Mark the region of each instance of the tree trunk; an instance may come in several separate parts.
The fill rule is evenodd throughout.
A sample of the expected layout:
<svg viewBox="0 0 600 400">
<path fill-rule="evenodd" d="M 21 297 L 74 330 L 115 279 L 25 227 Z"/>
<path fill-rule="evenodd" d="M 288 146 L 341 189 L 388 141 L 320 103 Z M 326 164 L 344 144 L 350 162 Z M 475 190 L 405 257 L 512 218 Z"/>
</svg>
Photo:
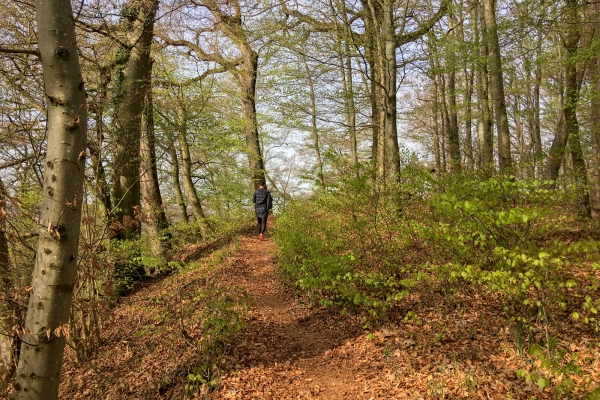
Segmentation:
<svg viewBox="0 0 600 400">
<path fill-rule="evenodd" d="M 9 250 L 6 229 L 6 213 L 5 208 L 8 196 L 5 187 L 0 177 L 0 287 L 1 293 L 6 295 L 6 301 L 0 302 L 0 314 L 4 317 L 0 319 L 0 393 L 4 392 L 14 371 L 13 362 L 13 353 L 12 349 L 13 343 L 13 338 L 9 334 L 14 326 L 12 319 L 8 316 L 12 313 L 11 298 L 11 294 L 14 289 L 11 280 L 10 273 Z"/>
<path fill-rule="evenodd" d="M 592 150 L 591 164 L 593 171 L 591 175 L 594 197 L 594 207 L 600 207 L 600 54 L 596 56 L 596 57 L 592 66 L 591 87 L 591 91 L 592 95 L 591 100 L 591 107 L 590 114 L 591 128 Z"/>
<path fill-rule="evenodd" d="M 464 150 L 467 169 L 472 170 L 474 166 L 473 148 L 472 127 L 472 102 L 474 74 L 465 68 L 464 71 L 466 89 L 465 87 L 464 101 L 465 135 L 465 143 Z"/>
<path fill-rule="evenodd" d="M 567 16 L 569 25 L 567 37 L 563 42 L 567 52 L 567 60 L 565 90 L 565 102 L 563 110 L 565 118 L 566 135 L 568 139 L 574 172 L 575 181 L 577 185 L 578 199 L 578 212 L 581 216 L 591 218 L 591 211 L 587 178 L 587 170 L 581 145 L 579 126 L 577 116 L 577 108 L 579 100 L 579 90 L 577 65 L 578 59 L 578 51 L 580 35 L 580 20 L 577 0 L 567 0 Z"/>
<path fill-rule="evenodd" d="M 447 59 L 447 99 L 448 103 L 445 108 L 449 121 L 447 134 L 448 139 L 451 171 L 455 172 L 461 170 L 460 141 L 458 123 L 458 113 L 456 99 L 456 60 L 454 54 L 456 50 L 454 48 L 450 48 L 446 55 Z M 453 33 L 454 29 L 454 21 L 452 13 L 449 16 L 449 28 Z"/>
<path fill-rule="evenodd" d="M 77 260 L 84 178 L 87 119 L 87 109 L 85 91 L 79 63 L 73 18 L 70 1 L 64 0 L 35 0 L 39 44 L 46 95 L 48 99 L 48 138 L 40 221 L 45 228 L 40 229 L 38 247 L 18 368 L 14 385 L 13 399 L 57 399 L 67 326 L 72 301 L 73 287 L 77 272 Z"/>
<path fill-rule="evenodd" d="M 396 74 L 397 70 L 396 63 L 396 47 L 393 0 L 383 0 L 383 10 L 382 31 L 384 39 L 384 86 L 385 96 L 384 100 L 385 120 L 385 146 L 387 159 L 385 163 L 386 167 L 386 179 L 393 185 L 399 183 L 400 177 L 400 160 L 397 127 L 397 106 L 396 102 L 397 96 L 396 91 L 397 79 Z"/>
<path fill-rule="evenodd" d="M 433 86 L 433 107 L 432 111 L 434 128 L 433 143 L 434 156 L 435 162 L 435 166 L 437 174 L 440 174 L 442 171 L 442 165 L 440 151 L 440 141 L 439 112 L 439 104 L 438 83 L 435 76 L 432 82 Z M 434 63 L 431 60 L 430 63 Z"/>
<path fill-rule="evenodd" d="M 319 136 L 317 124 L 317 112 L 315 91 L 314 84 L 310 69 L 305 54 L 302 55 L 302 56 L 308 82 L 309 86 L 309 92 L 311 112 L 311 125 L 314 149 L 317 162 L 317 174 L 319 182 L 323 189 L 325 185 L 323 170 L 323 165 L 320 151 Z"/>
<path fill-rule="evenodd" d="M 488 47 L 485 40 L 487 36 L 484 17 L 475 17 L 475 30 L 474 35 L 481 62 L 476 65 L 478 110 L 477 131 L 479 147 L 479 153 L 480 167 L 486 169 L 491 167 L 493 162 L 493 139 L 491 115 L 488 98 L 489 98 L 489 83 L 487 61 Z M 480 6 L 476 4 L 475 9 L 476 14 L 479 14 Z M 481 26 L 481 32 L 477 31 L 479 26 Z M 483 40 L 479 40 L 482 36 Z"/>
<path fill-rule="evenodd" d="M 579 94 L 583 80 L 583 74 L 578 71 L 577 66 L 579 55 L 580 25 L 579 10 L 576 0 L 568 0 L 566 12 L 568 27 L 563 43 L 566 51 L 565 82 L 565 97 L 563 101 L 563 108 L 558 128 L 550 148 L 544 172 L 545 180 L 556 181 L 564 157 L 565 147 L 569 141 L 575 180 L 578 186 L 578 197 L 579 215 L 586 217 L 591 216 L 591 210 L 587 178 L 587 171 L 583 156 L 580 139 L 579 127 L 576 113 L 579 100 Z"/>
<path fill-rule="evenodd" d="M 123 80 L 121 84 L 121 100 L 118 106 L 116 120 L 117 138 L 117 145 L 114 157 L 116 175 L 114 193 L 117 210 L 116 215 L 123 227 L 118 233 L 117 238 L 122 240 L 131 239 L 139 235 L 140 231 L 140 225 L 136 218 L 140 206 L 139 157 L 141 126 L 141 122 L 146 91 L 150 81 L 151 69 L 150 55 L 155 15 L 158 7 L 158 0 L 141 0 L 129 6 L 136 18 L 129 33 L 131 39 L 135 44 L 123 73 Z"/>
<path fill-rule="evenodd" d="M 238 47 L 242 53 L 243 61 L 242 69 L 237 74 L 241 89 L 241 93 L 242 111 L 244 119 L 244 132 L 251 176 L 254 190 L 258 189 L 261 181 L 265 181 L 265 168 L 259 141 L 257 120 L 256 117 L 256 85 L 258 61 L 258 56 L 256 52 L 250 48 L 249 44 L 244 44 L 240 43 Z"/>
<path fill-rule="evenodd" d="M 169 142 L 167 146 L 167 151 L 171 160 L 171 181 L 174 193 L 175 201 L 179 209 L 181 218 L 185 223 L 189 222 L 189 218 L 187 212 L 187 208 L 181 188 L 180 177 L 179 163 L 176 150 L 174 143 L 174 140 L 171 135 L 168 135 Z"/>
<path fill-rule="evenodd" d="M 339 60 L 346 119 L 347 128 L 350 141 L 351 164 L 355 169 L 355 173 L 358 173 L 358 158 L 356 128 L 356 111 L 354 99 L 354 88 L 352 66 L 349 41 L 352 39 L 352 32 L 350 28 L 347 16 L 346 3 L 343 1 L 340 2 L 340 11 L 343 24 L 343 29 L 338 28 L 338 48 Z M 332 15 L 336 15 L 332 4 Z"/>
<path fill-rule="evenodd" d="M 534 75 L 532 78 L 528 61 L 525 64 L 528 81 L 533 78 L 533 86 L 528 90 L 527 97 L 529 111 L 528 116 L 529 134 L 530 134 L 533 151 L 533 167 L 538 177 L 541 177 L 541 171 L 543 164 L 543 154 L 541 137 L 540 114 L 540 93 L 542 66 L 540 61 L 541 55 L 541 44 L 537 50 L 536 65 Z"/>
<path fill-rule="evenodd" d="M 188 140 L 187 135 L 186 110 L 184 102 L 182 87 L 179 85 L 178 94 L 177 112 L 178 114 L 178 139 L 182 161 L 182 171 L 183 185 L 187 196 L 188 202 L 192 208 L 192 212 L 196 221 L 197 221 L 202 235 L 208 234 L 211 230 L 210 226 L 205 215 L 192 178 L 192 166 Z"/>
<path fill-rule="evenodd" d="M 499 168 L 501 173 L 511 173 L 512 167 L 512 158 L 510 150 L 510 135 L 506 104 L 501 57 L 496 21 L 496 6 L 494 0 L 483 0 L 484 13 L 487 35 L 489 72 L 491 80 L 492 97 L 497 131 L 498 131 L 498 144 Z"/>
<path fill-rule="evenodd" d="M 109 78 L 108 71 L 101 69 L 101 82 L 99 85 L 96 104 L 89 104 L 90 111 L 93 111 L 95 115 L 95 131 L 96 135 L 95 140 L 89 141 L 87 145 L 90 154 L 90 158 L 95 177 L 95 195 L 98 205 L 107 224 L 110 222 L 112 210 L 112 203 L 106 180 L 106 173 L 102 161 L 101 147 L 104 140 L 104 110 L 107 94 L 107 87 Z"/>
<path fill-rule="evenodd" d="M 141 192 L 144 204 L 144 212 L 146 216 L 146 221 L 151 248 L 155 257 L 164 258 L 165 252 L 169 245 L 163 238 L 163 232 L 168 226 L 168 222 L 164 210 L 158 178 L 155 144 L 154 124 L 152 94 L 152 86 L 150 83 L 147 88 L 141 124 L 140 159 L 140 180 Z"/>
</svg>

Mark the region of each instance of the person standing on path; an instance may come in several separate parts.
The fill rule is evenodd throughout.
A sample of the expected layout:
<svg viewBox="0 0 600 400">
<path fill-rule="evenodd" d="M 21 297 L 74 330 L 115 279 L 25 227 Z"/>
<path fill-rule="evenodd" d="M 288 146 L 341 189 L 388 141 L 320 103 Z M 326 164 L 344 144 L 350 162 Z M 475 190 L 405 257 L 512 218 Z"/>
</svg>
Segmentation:
<svg viewBox="0 0 600 400">
<path fill-rule="evenodd" d="M 273 200 L 271 194 L 266 188 L 266 184 L 263 179 L 259 184 L 259 189 L 256 190 L 253 195 L 253 202 L 255 205 L 255 211 L 257 219 L 259 232 L 259 240 L 263 242 L 263 235 L 265 232 L 267 223 L 267 219 L 269 211 L 272 207 Z"/>
</svg>

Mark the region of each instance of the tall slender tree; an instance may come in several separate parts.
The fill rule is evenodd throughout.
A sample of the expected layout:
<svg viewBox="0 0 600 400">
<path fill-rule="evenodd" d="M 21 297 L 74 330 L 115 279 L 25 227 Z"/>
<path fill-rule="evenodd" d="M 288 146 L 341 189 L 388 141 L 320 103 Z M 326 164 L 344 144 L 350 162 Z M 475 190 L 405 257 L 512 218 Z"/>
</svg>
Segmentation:
<svg viewBox="0 0 600 400">
<path fill-rule="evenodd" d="M 510 173 L 512 168 L 512 158 L 510 146 L 510 135 L 504 87 L 504 82 L 502 66 L 501 51 L 499 43 L 496 18 L 496 5 L 495 0 L 483 0 L 484 17 L 486 28 L 486 36 L 488 48 L 488 62 L 491 85 L 491 89 L 496 125 L 498 136 L 498 151 L 500 172 L 505 173 Z"/>
<path fill-rule="evenodd" d="M 39 241 L 27 314 L 13 394 L 13 399 L 57 399 L 61 367 L 67 329 L 64 324 L 68 323 L 77 268 L 77 260 L 83 190 L 84 168 L 87 130 L 87 108 L 85 90 L 80 68 L 71 3 L 67 0 L 37 0 L 35 6 L 45 91 L 48 101 L 48 135 L 46 163 L 40 221 L 43 226 L 39 231 Z"/>
</svg>

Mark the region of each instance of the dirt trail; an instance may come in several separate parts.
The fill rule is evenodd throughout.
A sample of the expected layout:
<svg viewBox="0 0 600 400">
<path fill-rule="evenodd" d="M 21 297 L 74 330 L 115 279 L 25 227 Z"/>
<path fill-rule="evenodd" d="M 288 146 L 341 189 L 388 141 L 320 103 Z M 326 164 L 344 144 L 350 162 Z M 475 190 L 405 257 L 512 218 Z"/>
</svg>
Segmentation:
<svg viewBox="0 0 600 400">
<path fill-rule="evenodd" d="M 364 330 L 360 317 L 345 317 L 335 312 L 301 303 L 279 280 L 275 257 L 275 244 L 269 235 L 261 242 L 252 234 L 241 238 L 241 248 L 223 243 L 208 253 L 200 246 L 189 246 L 185 259 L 212 262 L 213 268 L 195 268 L 145 283 L 112 310 L 102 327 L 103 343 L 90 359 L 75 363 L 73 350 L 67 349 L 61 380 L 61 398 L 78 400 L 89 399 L 220 399 L 257 400 L 311 399 L 334 400 L 415 399 L 507 399 L 551 399 L 552 393 L 516 377 L 516 370 L 523 367 L 523 360 L 515 350 L 513 336 L 493 299 L 484 299 L 478 294 L 449 296 L 442 290 L 435 289 L 416 291 L 407 297 L 382 328 Z M 186 307 L 193 312 L 202 312 L 202 305 L 194 300 L 208 281 L 214 281 L 220 288 L 243 287 L 250 308 L 246 326 L 239 335 L 236 347 L 229 349 L 215 392 L 187 391 L 188 375 L 198 363 L 198 354 L 189 344 L 202 338 L 202 329 L 192 314 L 182 312 Z M 595 350 L 589 354 L 590 366 L 600 383 L 600 354 Z M 581 342 L 572 348 L 585 354 L 587 344 Z"/>
<path fill-rule="evenodd" d="M 251 304 L 250 319 L 243 335 L 243 341 L 236 349 L 233 359 L 235 369 L 222 378 L 218 398 L 235 399 L 289 399 L 304 398 L 335 399 L 362 399 L 381 398 L 368 381 L 359 383 L 356 368 L 360 360 L 353 359 L 348 351 L 344 352 L 343 348 L 365 332 L 356 327 L 356 322 L 333 315 L 323 310 L 314 309 L 298 302 L 278 281 L 276 265 L 273 254 L 275 246 L 270 236 L 261 242 L 252 237 L 242 238 L 242 252 L 227 274 L 227 280 L 245 287 Z M 345 354 L 342 358 L 335 357 L 341 355 L 340 350 Z M 371 372 L 379 372 L 378 367 Z"/>
</svg>

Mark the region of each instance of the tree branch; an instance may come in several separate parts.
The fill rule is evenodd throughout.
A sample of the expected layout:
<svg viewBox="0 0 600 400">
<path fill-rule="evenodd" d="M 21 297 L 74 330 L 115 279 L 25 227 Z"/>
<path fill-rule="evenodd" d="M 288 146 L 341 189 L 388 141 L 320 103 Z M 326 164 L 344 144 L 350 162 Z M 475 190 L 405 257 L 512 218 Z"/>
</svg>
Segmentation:
<svg viewBox="0 0 600 400">
<path fill-rule="evenodd" d="M 412 42 L 421 37 L 426 33 L 447 13 L 451 0 L 443 0 L 438 11 L 432 18 L 421 24 L 419 29 L 406 34 L 400 34 L 396 35 L 396 46 L 398 47 L 408 43 Z"/>
<path fill-rule="evenodd" d="M 0 46 L 0 53 L 19 54 L 28 54 L 37 56 L 39 59 L 40 55 L 39 50 L 37 49 L 14 48 L 9 48 L 2 46 Z"/>
</svg>

